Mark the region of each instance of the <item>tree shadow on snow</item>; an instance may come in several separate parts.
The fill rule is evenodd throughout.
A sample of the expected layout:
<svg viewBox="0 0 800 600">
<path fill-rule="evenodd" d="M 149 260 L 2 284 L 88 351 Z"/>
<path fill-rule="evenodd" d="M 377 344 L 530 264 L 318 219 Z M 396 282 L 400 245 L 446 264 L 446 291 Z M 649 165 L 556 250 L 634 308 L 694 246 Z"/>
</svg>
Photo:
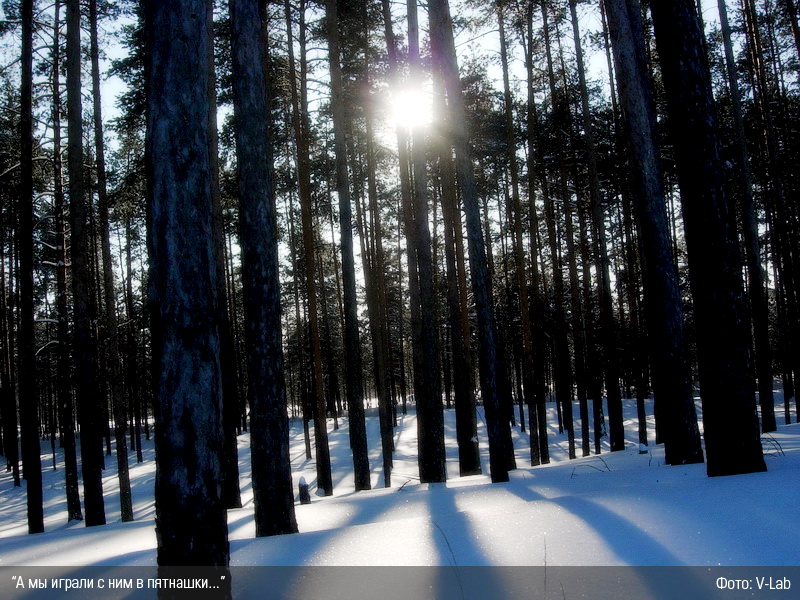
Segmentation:
<svg viewBox="0 0 800 600">
<path fill-rule="evenodd" d="M 506 598 L 511 596 L 507 592 L 504 580 L 498 576 L 498 569 L 487 567 L 492 562 L 481 547 L 475 530 L 472 526 L 466 513 L 457 508 L 454 490 L 446 488 L 444 484 L 433 484 L 425 494 L 430 514 L 432 540 L 439 556 L 438 563 L 439 567 L 431 570 L 430 574 L 436 581 L 431 583 L 431 589 L 438 590 L 437 598 L 472 599 L 480 599 L 490 597 Z"/>
<path fill-rule="evenodd" d="M 626 574 L 636 578 L 641 589 L 636 596 L 637 600 L 673 600 L 681 595 L 679 588 L 692 589 L 705 589 L 711 598 L 716 592 L 715 581 L 701 579 L 689 568 L 680 569 L 680 581 L 676 581 L 677 569 L 663 568 L 684 566 L 684 562 L 650 535 L 626 519 L 600 504 L 578 496 L 564 496 L 556 498 L 546 498 L 529 487 L 514 486 L 509 488 L 512 493 L 529 502 L 537 501 L 548 502 L 561 507 L 580 519 L 596 533 L 629 569 L 624 567 Z M 582 570 L 591 576 L 592 572 L 602 574 L 603 570 L 611 570 L 618 567 L 554 567 L 551 572 L 563 574 Z M 634 591 L 629 587 L 625 590 L 619 589 L 617 597 L 621 600 Z"/>
</svg>

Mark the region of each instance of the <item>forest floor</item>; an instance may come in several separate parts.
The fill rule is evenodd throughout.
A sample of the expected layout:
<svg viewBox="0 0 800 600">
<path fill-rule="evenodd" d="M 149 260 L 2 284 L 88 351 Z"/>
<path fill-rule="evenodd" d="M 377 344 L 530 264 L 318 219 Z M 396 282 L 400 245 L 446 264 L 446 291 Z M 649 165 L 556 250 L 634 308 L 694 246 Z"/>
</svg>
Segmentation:
<svg viewBox="0 0 800 600">
<path fill-rule="evenodd" d="M 312 496 L 312 504 L 296 507 L 300 534 L 255 539 L 247 433 L 239 437 L 243 508 L 228 512 L 232 565 L 304 566 L 308 565 L 537 566 L 622 565 L 645 566 L 800 566 L 800 424 L 780 425 L 778 431 L 763 438 L 768 472 L 707 479 L 704 465 L 664 466 L 662 446 L 654 446 L 651 420 L 649 450 L 640 455 L 637 439 L 634 401 L 626 401 L 626 451 L 600 454 L 568 461 L 566 436 L 557 432 L 555 410 L 550 404 L 550 465 L 529 467 L 529 438 L 515 427 L 513 432 L 518 466 L 508 483 L 491 484 L 487 475 L 459 478 L 453 410 L 446 410 L 448 483 L 419 485 L 416 461 L 416 418 L 413 412 L 398 416 L 392 488 L 383 488 L 377 416 L 369 409 L 368 426 L 373 490 L 354 493 L 346 418 L 340 418 L 338 431 L 328 420 L 334 480 L 334 497 Z M 152 442 L 145 442 L 145 461 L 137 465 L 133 454 L 130 472 L 135 510 L 135 522 L 120 523 L 115 459 L 107 456 L 104 480 L 108 525 L 91 528 L 66 521 L 63 466 L 57 450 L 55 471 L 49 443 L 43 444 L 46 533 L 27 536 L 24 488 L 14 488 L 9 472 L 0 474 L 0 566 L 151 566 L 156 564 L 153 488 L 155 468 Z M 305 457 L 301 422 L 292 420 L 291 450 L 295 488 L 301 475 L 315 488 L 315 462 Z M 484 471 L 488 472 L 488 454 L 484 421 L 478 418 Z"/>
</svg>

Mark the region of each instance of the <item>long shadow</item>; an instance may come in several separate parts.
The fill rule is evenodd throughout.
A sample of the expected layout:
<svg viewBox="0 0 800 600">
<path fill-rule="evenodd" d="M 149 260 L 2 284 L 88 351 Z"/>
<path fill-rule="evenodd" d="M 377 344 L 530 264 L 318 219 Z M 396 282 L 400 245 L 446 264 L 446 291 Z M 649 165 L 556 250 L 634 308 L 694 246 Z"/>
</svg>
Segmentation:
<svg viewBox="0 0 800 600">
<path fill-rule="evenodd" d="M 438 591 L 437 598 L 483 599 L 493 597 L 503 598 L 508 597 L 504 580 L 498 576 L 499 570 L 488 567 L 492 562 L 479 545 L 476 533 L 465 513 L 459 510 L 455 502 L 455 492 L 451 489 L 446 489 L 442 483 L 430 486 L 426 496 L 432 524 L 432 539 L 439 555 L 439 567 L 434 567 L 431 575 L 435 575 L 435 587 Z"/>
<path fill-rule="evenodd" d="M 605 507 L 578 496 L 565 496 L 552 499 L 547 499 L 530 488 L 513 486 L 508 490 L 526 501 L 543 501 L 550 502 L 565 509 L 582 520 L 598 534 L 628 567 L 555 567 L 549 571 L 559 575 L 567 575 L 568 579 L 575 580 L 576 573 L 580 571 L 587 575 L 619 572 L 630 581 L 624 593 L 620 588 L 617 598 L 628 598 L 637 582 L 646 596 L 635 596 L 642 600 L 672 600 L 682 596 L 681 590 L 704 590 L 710 599 L 717 591 L 713 579 L 701 579 L 691 568 L 682 567 L 683 561 L 652 537 L 627 520 Z M 567 582 L 558 581 L 562 585 Z"/>
<path fill-rule="evenodd" d="M 351 503 L 352 513 L 335 529 L 340 530 L 354 525 L 374 523 L 380 517 L 394 508 L 398 501 L 395 491 L 384 495 L 377 495 L 367 500 L 359 498 L 360 501 Z M 337 534 L 330 530 L 322 530 L 305 533 L 301 532 L 303 543 L 294 548 L 291 564 L 305 564 L 322 548 L 327 544 L 335 542 Z M 251 539 L 252 540 L 236 540 L 232 542 L 232 553 L 241 551 L 244 555 L 248 552 L 248 548 L 259 541 Z M 314 510 L 314 504 L 325 502 L 328 500 L 318 500 L 306 508 L 306 510 Z M 347 503 L 347 499 L 331 499 L 331 501 Z M 359 492 L 355 497 L 361 494 L 370 492 Z M 277 564 L 287 564 L 282 561 Z"/>
<path fill-rule="evenodd" d="M 350 600 L 374 597 L 374 592 L 386 578 L 404 570 L 391 567 L 343 567 L 303 566 L 312 560 L 328 546 L 336 543 L 344 528 L 358 524 L 375 522 L 380 516 L 394 508 L 397 500 L 393 493 L 383 498 L 377 496 L 367 501 L 361 501 L 354 504 L 354 511 L 345 522 L 337 526 L 337 531 L 325 530 L 282 536 L 282 540 L 271 548 L 262 545 L 269 545 L 271 541 L 254 539 L 232 541 L 231 546 L 233 565 L 237 564 L 237 555 L 244 557 L 247 562 L 254 560 L 269 569 L 236 567 L 232 572 L 234 590 L 247 590 L 246 597 L 262 600 L 302 600 L 319 597 L 343 597 L 341 590 L 348 590 Z M 339 589 L 339 595 L 330 596 L 333 589 Z M 269 580 L 269 586 L 262 585 L 266 576 Z"/>
<path fill-rule="evenodd" d="M 627 520 L 601 505 L 576 496 L 555 498 L 551 502 L 566 509 L 585 522 L 608 543 L 618 557 L 628 565 L 641 565 L 644 559 L 649 566 L 681 565 L 682 561 L 658 542 Z"/>
</svg>

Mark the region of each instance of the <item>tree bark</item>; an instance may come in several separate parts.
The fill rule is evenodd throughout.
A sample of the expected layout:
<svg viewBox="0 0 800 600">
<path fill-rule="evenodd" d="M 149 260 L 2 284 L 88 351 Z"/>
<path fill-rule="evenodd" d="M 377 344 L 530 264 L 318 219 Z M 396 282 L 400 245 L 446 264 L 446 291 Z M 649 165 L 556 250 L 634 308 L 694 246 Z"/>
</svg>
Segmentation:
<svg viewBox="0 0 800 600">
<path fill-rule="evenodd" d="M 427 182 L 427 143 L 424 128 L 418 123 L 411 131 L 413 172 L 412 228 L 408 252 L 411 268 L 416 269 L 419 285 L 419 340 L 414 349 L 415 355 L 419 355 L 421 381 L 416 396 L 419 449 L 419 461 L 421 482 L 440 482 L 446 479 L 443 417 L 441 397 L 436 299 L 433 284 L 433 263 L 431 251 L 431 238 L 428 222 L 429 216 Z M 422 80 L 416 0 L 407 2 L 409 29 L 409 59 L 411 74 L 411 86 L 420 90 Z"/>
<path fill-rule="evenodd" d="M 0 344 L 2 348 L 2 366 L 0 370 L 0 402 L 2 402 L 2 419 L 4 450 L 4 455 L 6 459 L 6 472 L 11 472 L 14 487 L 21 487 L 19 460 L 18 416 L 16 397 L 16 382 L 14 374 L 14 351 L 13 322 L 9 302 L 13 287 L 13 276 L 6 276 L 6 258 L 4 250 L 7 230 L 5 226 L 4 213 L 0 212 L 0 336 Z M 10 264 L 14 264 L 12 251 Z"/>
<path fill-rule="evenodd" d="M 800 60 L 800 21 L 798 21 L 798 10 L 794 0 L 784 0 L 784 2 L 794 41 L 798 60 Z"/>
<path fill-rule="evenodd" d="M 65 198 L 63 186 L 63 176 L 61 130 L 61 120 L 62 110 L 61 89 L 60 12 L 61 1 L 56 0 L 54 7 L 53 84 L 53 161 L 54 183 L 54 205 L 56 237 L 56 312 L 58 321 L 57 330 L 57 361 L 56 390 L 61 438 L 61 446 L 64 454 L 65 468 L 65 489 L 67 504 L 68 521 L 83 520 L 80 498 L 71 382 L 70 377 L 70 352 L 67 277 L 67 255 Z"/>
<path fill-rule="evenodd" d="M 289 433 L 283 365 L 277 223 L 271 168 L 272 155 L 268 116 L 265 64 L 265 40 L 258 0 L 230 0 L 236 146 L 240 209 L 239 225 L 242 260 L 249 404 L 251 411 L 251 438 L 252 472 L 257 536 L 262 536 L 297 532 L 289 450 Z"/>
<path fill-rule="evenodd" d="M 141 390 L 142 389 L 138 368 L 139 362 L 137 339 L 137 326 L 134 305 L 133 285 L 132 236 L 131 217 L 127 216 L 125 222 L 125 235 L 126 241 L 125 254 L 126 270 L 125 293 L 126 315 L 129 322 L 127 327 L 126 338 L 126 385 L 129 390 L 129 397 L 133 399 L 134 435 L 133 443 L 136 447 L 137 463 L 143 462 L 143 455 L 141 441 L 141 433 L 143 416 L 146 427 L 148 415 L 147 403 L 143 401 Z M 141 415 L 143 407 L 145 414 Z"/>
<path fill-rule="evenodd" d="M 573 374 L 568 333 L 568 326 L 564 307 L 565 299 L 563 271 L 563 260 L 557 233 L 557 212 L 554 198 L 549 194 L 545 195 L 545 218 L 547 223 L 548 239 L 551 253 L 555 319 L 554 346 L 554 377 L 556 402 L 564 413 L 569 412 L 570 419 L 563 418 L 568 431 L 570 459 L 575 457 L 574 444 L 574 431 L 572 422 Z M 552 117 L 556 122 L 558 131 L 555 152 L 558 165 L 558 184 L 563 205 L 561 212 L 565 215 L 567 235 L 571 235 L 571 211 L 567 194 L 567 180 L 563 150 L 564 145 L 559 132 L 567 125 L 562 120 L 565 108 L 557 92 L 551 47 L 548 12 L 546 1 L 540 1 L 552 111 Z M 572 267 L 574 260 L 573 254 L 568 247 L 568 267 Z M 574 335 L 576 348 L 583 349 L 579 335 Z M 573 305 L 574 318 L 580 318 L 580 311 Z M 576 357 L 576 363 L 581 364 L 582 353 Z M 574 285 L 574 274 L 570 270 L 570 278 Z M 543 164 L 541 178 L 546 177 Z"/>
<path fill-rule="evenodd" d="M 458 251 L 457 237 L 461 229 L 452 151 L 449 141 L 441 133 L 436 141 L 439 155 L 439 170 L 443 219 L 445 260 L 446 264 L 447 293 L 454 378 L 453 383 L 455 399 L 456 425 L 456 435 L 459 454 L 459 472 L 462 477 L 481 473 L 474 391 L 472 383 L 471 344 L 466 301 L 466 279 L 460 278 L 457 262 Z M 439 101 L 438 111 L 447 114 L 442 85 L 434 92 Z"/>
<path fill-rule="evenodd" d="M 364 268 L 371 337 L 373 342 L 375 383 L 378 400 L 385 488 L 391 486 L 392 455 L 393 443 L 391 414 L 392 402 L 390 383 L 390 354 L 388 324 L 388 310 L 386 298 L 385 271 L 386 266 L 383 244 L 383 228 L 378 202 L 376 154 L 374 144 L 373 116 L 371 107 L 367 107 L 365 117 L 365 145 L 367 176 L 367 191 L 372 235 L 368 236 L 367 219 L 365 214 L 360 221 L 360 238 L 362 242 L 362 259 Z M 371 86 L 369 70 L 368 51 L 369 30 L 365 26 L 363 46 L 365 58 L 364 69 L 365 80 Z"/>
<path fill-rule="evenodd" d="M 576 0 L 570 0 L 570 10 L 575 44 L 581 102 L 581 108 L 589 174 L 589 186 L 592 222 L 596 239 L 595 246 L 599 279 L 598 290 L 600 309 L 600 325 L 602 337 L 604 367 L 609 416 L 611 451 L 625 450 L 621 393 L 619 379 L 618 335 L 612 307 L 612 296 L 610 282 L 610 270 L 597 160 L 594 137 L 594 132 L 589 104 L 589 95 L 586 81 L 582 45 L 580 39 L 576 6 Z"/>
<path fill-rule="evenodd" d="M 760 120 L 766 161 L 767 187 L 769 191 L 765 204 L 768 215 L 772 215 L 770 231 L 772 239 L 779 292 L 779 296 L 782 300 L 783 311 L 778 313 L 786 318 L 779 320 L 779 332 L 783 339 L 783 358 L 784 370 L 790 375 L 786 378 L 791 381 L 791 371 L 794 370 L 796 379 L 800 364 L 797 341 L 800 334 L 796 267 L 798 260 L 797 249 L 800 245 L 796 233 L 789 223 L 797 222 L 797 217 L 792 215 L 793 203 L 789 201 L 789 186 L 785 178 L 786 169 L 782 165 L 783 155 L 775 107 L 781 105 L 774 92 L 775 85 L 768 76 L 766 57 L 755 6 L 752 1 L 746 0 L 741 3 L 747 36 L 747 45 L 749 52 L 755 102 Z"/>
<path fill-rule="evenodd" d="M 38 397 L 36 365 L 36 348 L 34 318 L 34 289 L 33 266 L 34 255 L 33 232 L 33 116 L 32 112 L 33 90 L 33 0 L 22 0 L 22 62 L 20 133 L 20 146 L 21 162 L 18 212 L 19 292 L 19 372 L 18 381 L 23 471 L 27 492 L 28 533 L 39 533 L 44 531 L 42 478 L 38 418 Z"/>
<path fill-rule="evenodd" d="M 73 340 L 76 377 L 74 387 L 79 409 L 81 458 L 84 492 L 85 524 L 89 526 L 106 524 L 102 483 L 103 454 L 100 417 L 102 413 L 98 387 L 96 363 L 96 345 L 92 326 L 96 312 L 91 293 L 89 205 L 86 200 L 83 167 L 81 73 L 80 4 L 78 0 L 67 0 L 67 94 L 68 134 L 68 158 L 74 327 Z"/>
<path fill-rule="evenodd" d="M 144 2 L 147 43 L 147 113 L 146 168 L 148 179 L 148 248 L 150 259 L 150 301 L 152 325 L 154 383 L 156 402 L 156 528 L 158 539 L 158 562 L 160 566 L 204 565 L 227 568 L 229 557 L 225 504 L 222 495 L 223 470 L 222 389 L 219 336 L 217 326 L 217 273 L 212 239 L 212 167 L 208 127 L 209 96 L 208 92 L 211 21 L 208 0 L 183 0 L 166 3 L 150 0 Z"/>
<path fill-rule="evenodd" d="M 214 70 L 215 54 L 212 43 L 208 56 L 210 75 L 208 84 L 209 104 L 209 124 L 210 156 L 212 163 L 212 231 L 215 263 L 219 276 L 217 280 L 218 308 L 218 326 L 221 350 L 220 361 L 222 372 L 222 415 L 224 435 L 224 480 L 223 495 L 227 509 L 242 507 L 241 493 L 239 481 L 238 448 L 239 415 L 240 409 L 247 402 L 240 395 L 237 349 L 228 305 L 236 302 L 235 294 L 229 293 L 228 276 L 225 266 L 226 235 L 219 178 L 217 104 L 217 84 Z M 242 410 L 242 429 L 246 429 L 246 413 Z M 210 17 L 213 21 L 213 5 Z"/>
<path fill-rule="evenodd" d="M 541 147 L 539 143 L 538 120 L 534 90 L 533 33 L 533 0 L 529 0 L 526 10 L 526 35 L 525 55 L 527 106 L 526 116 L 528 157 L 527 161 L 530 229 L 532 302 L 531 306 L 534 318 L 533 325 L 533 346 L 535 353 L 534 405 L 529 407 L 529 431 L 538 426 L 538 448 L 531 443 L 531 465 L 549 464 L 549 446 L 546 416 L 546 338 L 543 324 L 544 306 L 541 281 L 541 274 L 538 263 L 540 250 L 539 235 L 539 220 L 537 212 L 535 187 L 537 178 L 535 175 L 542 172 Z M 547 182 L 542 177 L 543 193 L 546 199 L 548 193 Z"/>
</svg>

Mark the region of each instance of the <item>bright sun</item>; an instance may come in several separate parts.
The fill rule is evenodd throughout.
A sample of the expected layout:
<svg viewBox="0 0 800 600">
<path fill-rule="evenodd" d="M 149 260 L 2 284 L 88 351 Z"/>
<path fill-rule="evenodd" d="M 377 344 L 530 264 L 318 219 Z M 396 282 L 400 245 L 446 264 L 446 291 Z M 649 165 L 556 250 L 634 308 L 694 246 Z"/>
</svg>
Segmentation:
<svg viewBox="0 0 800 600">
<path fill-rule="evenodd" d="M 392 101 L 393 115 L 395 122 L 399 125 L 408 129 L 429 124 L 432 120 L 432 100 L 430 95 L 418 90 L 410 90 L 406 89 L 401 91 L 395 95 Z"/>
</svg>

